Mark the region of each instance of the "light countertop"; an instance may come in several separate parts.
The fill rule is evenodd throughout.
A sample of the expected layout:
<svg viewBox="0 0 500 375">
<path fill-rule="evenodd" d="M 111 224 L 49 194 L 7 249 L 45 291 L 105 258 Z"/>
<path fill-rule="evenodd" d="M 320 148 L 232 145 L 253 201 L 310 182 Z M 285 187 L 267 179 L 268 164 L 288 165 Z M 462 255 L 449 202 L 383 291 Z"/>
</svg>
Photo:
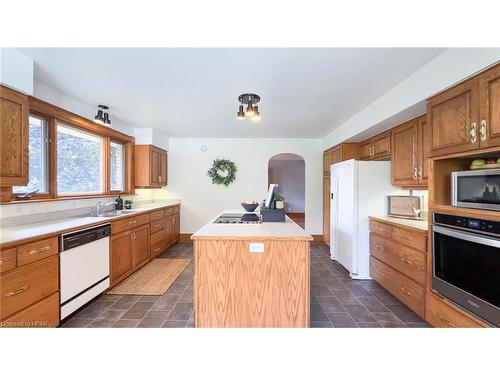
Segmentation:
<svg viewBox="0 0 500 375">
<path fill-rule="evenodd" d="M 427 232 L 428 230 L 428 225 L 429 225 L 427 220 L 417 220 L 398 218 L 392 217 L 385 215 L 378 216 L 369 216 L 371 218 L 387 222 L 390 224 L 395 224 L 401 226 L 407 227 L 411 229 L 416 229 L 420 231 Z"/>
<path fill-rule="evenodd" d="M 231 210 L 229 209 L 222 212 L 211 220 L 199 230 L 192 235 L 191 239 L 208 239 L 213 238 L 236 239 L 254 238 L 273 239 L 287 239 L 312 241 L 312 236 L 307 233 L 298 225 L 287 216 L 285 218 L 286 222 L 266 222 L 258 224 L 215 224 L 214 222 L 222 213 L 248 213 L 241 210 Z M 258 211 L 254 213 L 260 213 Z"/>
<path fill-rule="evenodd" d="M 129 212 L 115 217 L 94 217 L 90 216 L 68 217 L 59 219 L 3 228 L 0 228 L 0 245 L 6 245 L 12 242 L 16 242 L 53 234 L 56 235 L 70 231 L 75 228 L 86 227 L 102 224 L 109 223 L 114 220 L 118 220 L 127 217 L 166 207 L 177 205 L 181 201 L 174 200 L 156 203 L 138 204 Z"/>
</svg>

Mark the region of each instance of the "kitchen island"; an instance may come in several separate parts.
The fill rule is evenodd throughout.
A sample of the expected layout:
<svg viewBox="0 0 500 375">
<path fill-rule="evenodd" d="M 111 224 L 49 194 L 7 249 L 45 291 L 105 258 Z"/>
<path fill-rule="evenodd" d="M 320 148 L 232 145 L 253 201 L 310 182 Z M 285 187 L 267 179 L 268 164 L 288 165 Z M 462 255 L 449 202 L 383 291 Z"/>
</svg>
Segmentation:
<svg viewBox="0 0 500 375">
<path fill-rule="evenodd" d="M 195 271 L 194 302 L 196 327 L 308 327 L 310 311 L 310 242 L 313 238 L 286 216 L 286 223 L 229 224 L 214 223 L 215 218 L 191 236 L 194 242 Z"/>
</svg>

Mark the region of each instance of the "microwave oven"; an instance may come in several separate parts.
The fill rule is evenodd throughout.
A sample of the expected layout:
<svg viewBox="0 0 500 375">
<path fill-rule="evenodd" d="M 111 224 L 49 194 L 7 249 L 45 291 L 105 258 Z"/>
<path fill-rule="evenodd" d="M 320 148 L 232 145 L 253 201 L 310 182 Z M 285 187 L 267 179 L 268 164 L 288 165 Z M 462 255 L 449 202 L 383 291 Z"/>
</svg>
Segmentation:
<svg viewBox="0 0 500 375">
<path fill-rule="evenodd" d="M 487 169 L 485 170 L 477 170 L 452 172 L 451 177 L 451 185 L 452 195 L 451 200 L 453 206 L 479 209 L 500 211 L 500 169 Z"/>
</svg>

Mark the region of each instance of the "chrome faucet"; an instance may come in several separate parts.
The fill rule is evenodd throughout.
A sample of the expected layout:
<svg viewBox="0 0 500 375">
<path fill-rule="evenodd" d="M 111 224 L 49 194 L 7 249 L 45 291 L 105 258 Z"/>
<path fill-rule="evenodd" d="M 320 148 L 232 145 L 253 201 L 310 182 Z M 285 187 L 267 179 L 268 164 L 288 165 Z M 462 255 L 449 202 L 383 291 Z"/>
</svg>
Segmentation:
<svg viewBox="0 0 500 375">
<path fill-rule="evenodd" d="M 106 204 L 103 204 L 102 201 L 98 201 L 95 208 L 96 210 L 96 216 L 100 216 L 104 214 L 102 212 L 104 208 L 111 205 L 115 205 L 115 202 L 113 201 Z"/>
</svg>

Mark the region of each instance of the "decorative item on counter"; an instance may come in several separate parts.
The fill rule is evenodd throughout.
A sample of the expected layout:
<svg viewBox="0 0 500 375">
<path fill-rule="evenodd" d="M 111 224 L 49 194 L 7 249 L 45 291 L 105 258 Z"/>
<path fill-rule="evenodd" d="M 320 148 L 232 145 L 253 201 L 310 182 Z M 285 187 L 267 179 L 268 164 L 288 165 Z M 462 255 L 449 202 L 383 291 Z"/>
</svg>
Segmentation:
<svg viewBox="0 0 500 375">
<path fill-rule="evenodd" d="M 227 186 L 235 180 L 236 174 L 237 169 L 235 163 L 229 160 L 225 159 L 220 159 L 215 159 L 211 168 L 207 171 L 207 175 L 212 178 L 212 183 Z"/>
<path fill-rule="evenodd" d="M 284 204 L 285 196 L 281 193 L 277 193 L 275 196 L 275 208 L 278 209 L 284 209 Z"/>
<path fill-rule="evenodd" d="M 125 209 L 131 209 L 132 207 L 131 208 L 133 201 L 131 200 L 125 200 L 124 203 Z"/>
<path fill-rule="evenodd" d="M 481 159 L 476 159 L 471 162 L 470 169 L 474 170 L 475 169 L 489 169 L 500 168 L 500 158 L 495 158 L 489 157 L 491 158 Z"/>
<path fill-rule="evenodd" d="M 260 204 L 256 201 L 245 201 L 241 203 L 242 207 L 248 212 L 253 212 L 259 205 Z"/>
<path fill-rule="evenodd" d="M 285 222 L 285 210 L 283 209 L 279 209 L 267 208 L 266 209 L 265 204 L 262 204 L 260 209 L 262 220 L 262 222 Z"/>
</svg>

